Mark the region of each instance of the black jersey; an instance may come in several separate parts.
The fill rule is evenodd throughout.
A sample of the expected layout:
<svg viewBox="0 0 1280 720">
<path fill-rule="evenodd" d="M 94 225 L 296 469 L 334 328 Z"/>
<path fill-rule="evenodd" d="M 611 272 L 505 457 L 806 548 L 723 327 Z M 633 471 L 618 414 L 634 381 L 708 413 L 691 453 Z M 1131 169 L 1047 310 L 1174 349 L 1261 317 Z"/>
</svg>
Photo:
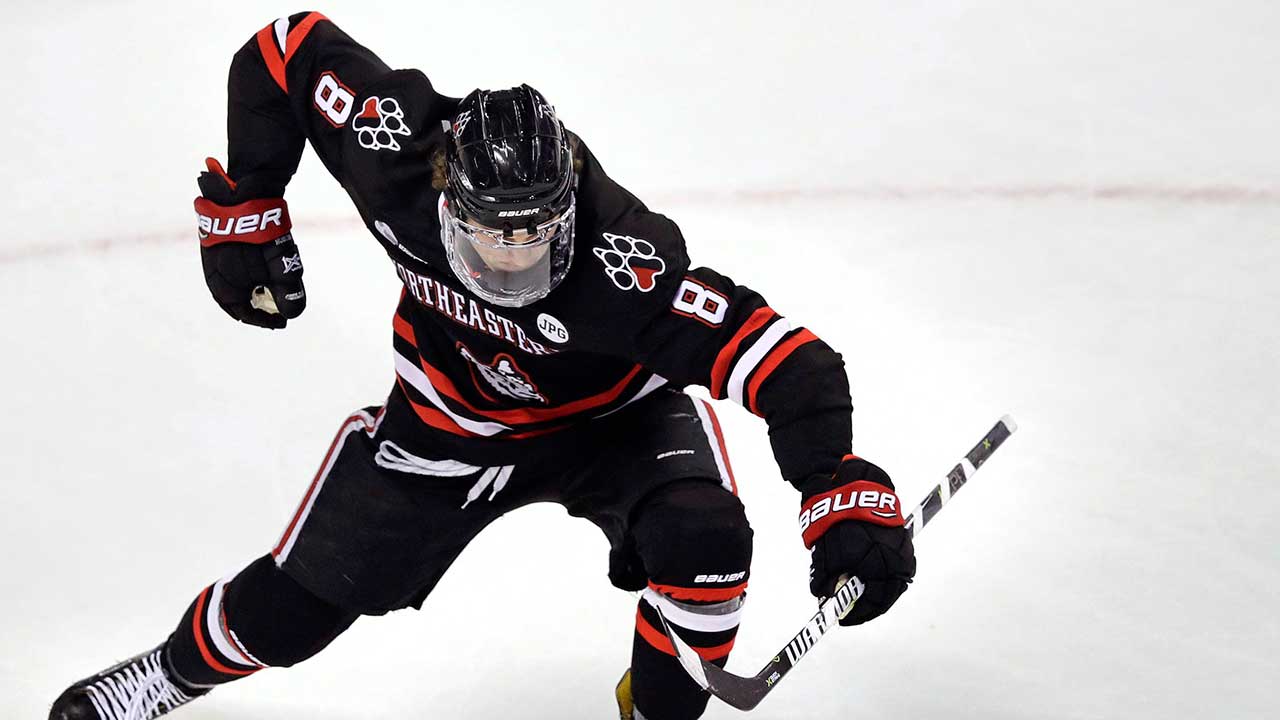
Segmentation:
<svg viewBox="0 0 1280 720">
<path fill-rule="evenodd" d="M 229 173 L 233 179 L 255 174 L 283 193 L 307 141 L 350 196 L 371 234 L 383 247 L 405 288 L 393 320 L 396 385 L 389 407 L 407 407 L 412 431 L 464 457 L 512 451 L 617 411 L 662 387 L 705 386 L 715 398 L 730 398 L 767 421 L 775 456 L 788 481 L 831 472 L 850 449 L 851 403 L 841 357 L 810 332 L 776 313 L 757 293 L 708 268 L 691 268 L 680 229 L 609 178 L 580 137 L 569 134 L 577 176 L 577 218 L 572 265 L 564 281 L 546 297 L 523 308 L 496 307 L 469 293 L 451 272 L 441 240 L 439 161 L 459 100 L 438 94 L 422 71 L 392 69 L 319 13 L 303 13 L 271 23 L 251 38 L 233 59 L 229 84 Z"/>
</svg>

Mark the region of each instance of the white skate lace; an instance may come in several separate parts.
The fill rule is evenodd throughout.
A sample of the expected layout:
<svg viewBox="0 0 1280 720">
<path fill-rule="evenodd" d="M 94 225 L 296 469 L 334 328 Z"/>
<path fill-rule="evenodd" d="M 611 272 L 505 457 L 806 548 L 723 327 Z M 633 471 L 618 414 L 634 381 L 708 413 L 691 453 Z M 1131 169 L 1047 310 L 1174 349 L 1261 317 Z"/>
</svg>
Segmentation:
<svg viewBox="0 0 1280 720">
<path fill-rule="evenodd" d="M 162 668 L 160 657 L 161 650 L 157 650 L 118 669 L 89 686 L 87 690 L 90 699 L 101 720 L 152 720 L 193 699 L 169 681 Z"/>
</svg>

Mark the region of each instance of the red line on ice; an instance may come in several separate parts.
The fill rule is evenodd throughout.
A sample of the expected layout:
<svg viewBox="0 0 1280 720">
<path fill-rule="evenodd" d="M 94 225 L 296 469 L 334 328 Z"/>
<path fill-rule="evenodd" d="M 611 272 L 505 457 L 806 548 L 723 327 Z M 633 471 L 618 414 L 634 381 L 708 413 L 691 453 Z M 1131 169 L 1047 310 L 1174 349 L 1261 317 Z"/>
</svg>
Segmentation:
<svg viewBox="0 0 1280 720">
<path fill-rule="evenodd" d="M 1096 185 L 1052 184 L 967 186 L 937 185 L 904 186 L 886 185 L 768 190 L 746 190 L 726 192 L 676 191 L 651 195 L 651 206 L 700 204 L 777 204 L 818 200 L 909 202 L 982 200 L 1033 201 L 1061 199 L 1107 202 L 1194 204 L 1227 206 L 1242 205 L 1280 206 L 1280 188 L 1231 185 L 1186 186 L 1131 183 Z M 0 250 L 0 265 L 73 254 L 110 252 L 120 248 L 188 242 L 194 247 L 197 243 L 194 225 L 190 230 L 161 231 L 150 233 L 96 238 L 72 243 L 30 243 Z M 304 227 L 314 230 L 356 229 L 362 225 L 357 218 L 330 218 L 307 223 Z"/>
</svg>

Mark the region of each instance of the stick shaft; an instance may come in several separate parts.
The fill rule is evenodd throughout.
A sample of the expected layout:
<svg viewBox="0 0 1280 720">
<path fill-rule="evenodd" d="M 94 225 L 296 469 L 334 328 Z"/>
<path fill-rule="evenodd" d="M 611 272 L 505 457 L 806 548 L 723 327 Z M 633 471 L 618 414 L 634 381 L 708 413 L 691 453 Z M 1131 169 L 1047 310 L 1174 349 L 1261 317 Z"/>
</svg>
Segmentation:
<svg viewBox="0 0 1280 720">
<path fill-rule="evenodd" d="M 943 481 L 932 490 L 907 518 L 906 526 L 913 538 L 969 480 L 977 469 L 981 467 L 1010 435 L 1017 429 L 1017 425 L 1009 415 L 1005 415 L 952 469 Z"/>
</svg>

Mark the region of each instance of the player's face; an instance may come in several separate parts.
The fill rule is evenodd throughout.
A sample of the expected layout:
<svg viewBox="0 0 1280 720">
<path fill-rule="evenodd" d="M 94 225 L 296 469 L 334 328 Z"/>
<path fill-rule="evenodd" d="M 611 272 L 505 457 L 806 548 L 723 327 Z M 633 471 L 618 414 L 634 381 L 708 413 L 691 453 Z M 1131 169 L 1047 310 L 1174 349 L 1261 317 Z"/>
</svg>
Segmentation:
<svg viewBox="0 0 1280 720">
<path fill-rule="evenodd" d="M 486 242 L 486 238 L 503 236 L 501 230 L 482 226 L 478 227 L 493 234 L 470 238 L 470 243 L 477 254 L 491 269 L 507 272 L 517 272 L 526 270 L 538 264 L 550 249 L 550 243 L 538 241 L 542 238 L 536 233 L 531 234 L 525 229 L 514 231 L 511 237 L 505 238 L 502 247 L 494 247 L 492 243 Z"/>
</svg>

